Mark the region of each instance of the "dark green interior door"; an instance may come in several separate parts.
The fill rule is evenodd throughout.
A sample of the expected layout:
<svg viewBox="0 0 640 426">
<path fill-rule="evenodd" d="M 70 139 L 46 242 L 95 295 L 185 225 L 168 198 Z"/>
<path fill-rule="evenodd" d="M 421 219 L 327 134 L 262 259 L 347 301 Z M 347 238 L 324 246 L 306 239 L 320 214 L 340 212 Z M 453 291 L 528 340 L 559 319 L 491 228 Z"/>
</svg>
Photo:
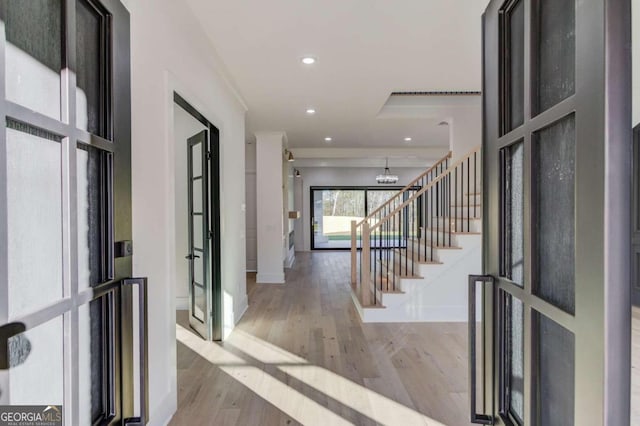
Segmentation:
<svg viewBox="0 0 640 426">
<path fill-rule="evenodd" d="M 210 231 L 208 186 L 209 182 L 208 152 L 208 131 L 204 130 L 188 139 L 188 152 L 187 163 L 188 177 L 188 239 L 189 253 L 186 257 L 189 261 L 189 320 L 191 327 L 195 330 L 204 338 L 210 340 L 212 332 L 212 295 L 210 265 Z"/>
<path fill-rule="evenodd" d="M 479 345 L 472 344 L 472 377 L 483 397 L 474 394 L 472 418 L 477 423 L 551 426 L 629 424 L 630 372 L 630 211 L 631 173 L 629 22 L 629 1 L 525 0 L 492 0 L 484 15 L 484 75 L 483 196 L 484 276 L 470 279 L 470 303 L 476 303 L 476 287 L 483 286 Z"/>
</svg>

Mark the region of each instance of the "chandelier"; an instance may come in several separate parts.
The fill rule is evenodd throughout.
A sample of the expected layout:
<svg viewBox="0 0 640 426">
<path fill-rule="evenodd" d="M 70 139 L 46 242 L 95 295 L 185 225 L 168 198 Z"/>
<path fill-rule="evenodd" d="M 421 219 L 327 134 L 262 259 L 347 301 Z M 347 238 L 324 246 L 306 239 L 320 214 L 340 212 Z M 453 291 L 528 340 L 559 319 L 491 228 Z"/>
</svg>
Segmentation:
<svg viewBox="0 0 640 426">
<path fill-rule="evenodd" d="M 386 158 L 384 171 L 383 173 L 376 176 L 376 180 L 378 184 L 393 184 L 397 183 L 399 179 L 397 175 L 392 175 L 390 172 L 388 165 L 388 158 Z"/>
</svg>

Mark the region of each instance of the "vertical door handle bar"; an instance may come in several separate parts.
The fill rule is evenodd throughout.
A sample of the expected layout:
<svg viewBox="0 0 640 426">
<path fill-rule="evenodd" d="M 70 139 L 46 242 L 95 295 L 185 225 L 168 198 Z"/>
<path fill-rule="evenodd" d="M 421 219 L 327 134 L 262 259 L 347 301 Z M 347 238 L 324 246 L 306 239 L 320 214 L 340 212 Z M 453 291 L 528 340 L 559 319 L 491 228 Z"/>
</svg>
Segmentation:
<svg viewBox="0 0 640 426">
<path fill-rule="evenodd" d="M 470 422 L 477 424 L 488 424 L 490 425 L 494 423 L 492 415 L 485 414 L 481 414 L 477 412 L 476 402 L 477 398 L 476 391 L 477 380 L 476 373 L 476 319 L 476 283 L 481 282 L 484 284 L 489 284 L 493 290 L 494 278 L 488 275 L 469 275 L 468 280 L 469 287 L 468 304 L 468 327 L 469 349 L 469 355 L 468 359 L 469 365 L 470 409 Z"/>
</svg>

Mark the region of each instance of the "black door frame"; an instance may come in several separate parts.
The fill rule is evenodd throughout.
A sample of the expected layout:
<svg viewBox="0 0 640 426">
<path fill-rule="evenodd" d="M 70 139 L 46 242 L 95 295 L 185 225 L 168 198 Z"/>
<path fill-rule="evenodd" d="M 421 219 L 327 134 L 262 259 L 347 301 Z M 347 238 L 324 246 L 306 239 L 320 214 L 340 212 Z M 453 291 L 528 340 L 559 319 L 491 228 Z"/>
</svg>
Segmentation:
<svg viewBox="0 0 640 426">
<path fill-rule="evenodd" d="M 211 339 L 218 341 L 223 339 L 222 303 L 221 260 L 220 217 L 220 152 L 219 131 L 217 127 L 180 95 L 174 91 L 174 103 L 183 109 L 205 126 L 208 130 L 209 139 L 208 143 L 209 163 L 209 199 L 210 203 L 209 214 L 209 228 L 212 233 L 210 261 L 211 265 L 211 286 L 212 326 Z"/>
<path fill-rule="evenodd" d="M 635 306 L 640 306 L 640 123 L 633 129 L 633 182 L 632 205 L 632 265 L 632 301 Z"/>
</svg>

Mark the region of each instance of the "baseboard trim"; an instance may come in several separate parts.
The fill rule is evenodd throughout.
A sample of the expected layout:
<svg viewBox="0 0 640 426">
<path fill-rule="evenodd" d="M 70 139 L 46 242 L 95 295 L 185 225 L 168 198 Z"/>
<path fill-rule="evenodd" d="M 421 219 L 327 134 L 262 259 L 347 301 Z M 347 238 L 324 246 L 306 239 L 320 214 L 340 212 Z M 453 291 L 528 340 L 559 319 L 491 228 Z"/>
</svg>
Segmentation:
<svg viewBox="0 0 640 426">
<path fill-rule="evenodd" d="M 289 256 L 286 261 L 285 264 L 285 268 L 289 269 L 292 268 L 292 267 L 295 262 L 295 254 Z"/>
<path fill-rule="evenodd" d="M 175 309 L 178 310 L 188 310 L 189 308 L 189 298 L 187 297 L 176 297 L 175 302 Z"/>
<path fill-rule="evenodd" d="M 169 424 L 173 416 L 177 410 L 177 394 L 174 392 L 169 392 L 162 400 L 158 406 L 154 410 L 150 410 L 150 416 L 148 426 L 165 426 Z"/>
<path fill-rule="evenodd" d="M 263 284 L 285 284 L 285 278 L 284 273 L 272 274 L 262 274 L 258 273 L 256 277 L 256 283 Z"/>
<path fill-rule="evenodd" d="M 249 306 L 248 305 L 248 297 L 245 295 L 242 301 L 242 303 L 240 307 L 240 313 L 234 318 L 235 324 L 236 325 L 238 324 L 244 315 L 247 311 Z"/>
</svg>

